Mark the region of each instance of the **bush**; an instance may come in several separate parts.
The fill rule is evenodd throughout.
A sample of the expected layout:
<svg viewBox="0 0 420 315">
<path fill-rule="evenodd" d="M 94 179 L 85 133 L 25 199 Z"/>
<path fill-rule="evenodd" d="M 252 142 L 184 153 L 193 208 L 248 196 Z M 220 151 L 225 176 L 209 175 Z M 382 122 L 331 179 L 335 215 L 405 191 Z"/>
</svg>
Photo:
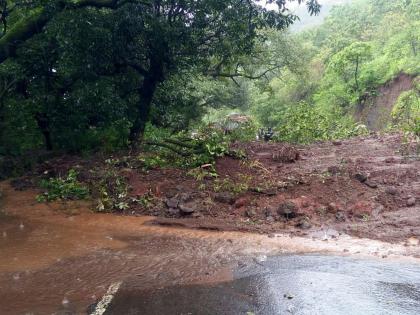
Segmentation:
<svg viewBox="0 0 420 315">
<path fill-rule="evenodd" d="M 41 202 L 59 200 L 78 200 L 85 199 L 89 194 L 89 190 L 84 186 L 77 181 L 77 172 L 71 168 L 68 173 L 67 177 L 63 178 L 62 177 L 52 178 L 48 180 L 43 180 L 41 183 L 41 188 L 45 189 L 44 193 L 37 196 L 37 201 Z"/>
<path fill-rule="evenodd" d="M 409 91 L 402 93 L 395 104 L 391 114 L 393 121 L 394 126 L 399 127 L 406 131 L 410 131 L 416 133 L 414 134 L 420 135 L 420 81 L 415 82 L 416 86 L 415 88 Z"/>
<path fill-rule="evenodd" d="M 354 123 L 350 118 L 340 114 L 340 110 L 333 111 L 326 113 L 322 111 L 318 108 L 310 105 L 304 102 L 302 102 L 294 106 L 287 107 L 283 113 L 278 116 L 278 124 L 276 130 L 275 139 L 278 141 L 283 141 L 295 143 L 310 143 L 316 141 L 330 140 L 351 137 L 366 132 L 366 129 Z"/>
</svg>

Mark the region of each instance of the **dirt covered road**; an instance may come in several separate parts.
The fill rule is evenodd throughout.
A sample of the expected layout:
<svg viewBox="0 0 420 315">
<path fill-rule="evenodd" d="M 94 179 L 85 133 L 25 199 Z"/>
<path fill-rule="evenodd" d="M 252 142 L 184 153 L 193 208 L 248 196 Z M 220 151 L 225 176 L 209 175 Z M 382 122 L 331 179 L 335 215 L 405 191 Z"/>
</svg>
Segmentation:
<svg viewBox="0 0 420 315">
<path fill-rule="evenodd" d="M 243 160 L 228 158 L 219 159 L 214 167 L 218 177 L 200 178 L 182 169 L 159 169 L 147 170 L 122 166 L 115 166 L 119 174 L 125 178 L 130 186 L 129 194 L 132 199 L 148 196 L 149 203 L 145 206 L 134 202 L 124 213 L 108 214 L 93 213 L 96 200 L 40 203 L 35 200 L 39 190 L 30 186 L 31 177 L 1 183 L 0 240 L 0 314 L 47 314 L 85 314 L 91 305 L 97 303 L 112 283 L 124 283 L 123 288 L 141 292 L 168 287 L 194 284 L 205 285 L 233 281 L 238 266 L 260 266 L 271 256 L 281 254 L 323 253 L 362 258 L 369 257 L 381 262 L 407 260 L 417 264 L 420 257 L 419 235 L 420 217 L 419 198 L 420 168 L 416 142 L 403 142 L 401 134 L 353 139 L 339 142 L 296 147 L 267 143 L 236 144 L 238 148 L 246 151 L 248 158 Z M 97 161 L 67 158 L 65 163 L 45 163 L 38 173 L 58 172 L 52 168 L 77 168 L 80 172 L 80 181 L 88 177 L 84 171 L 103 167 L 103 162 Z"/>
<path fill-rule="evenodd" d="M 153 193 L 156 203 L 146 208 L 129 209 L 131 214 L 149 214 L 162 218 L 155 221 L 161 224 L 222 230 L 235 230 L 254 231 L 266 233 L 287 232 L 299 235 L 309 235 L 314 231 L 332 228 L 341 233 L 391 242 L 406 241 L 417 246 L 420 233 L 420 165 L 418 140 L 400 134 L 375 135 L 334 142 L 322 143 L 295 147 L 282 144 L 257 142 L 246 144 L 237 144 L 236 148 L 246 151 L 248 159 L 240 160 L 226 157 L 218 160 L 215 167 L 217 177 L 209 176 L 202 178 L 195 177 L 179 170 L 152 170 L 140 177 L 135 170 L 125 170 L 134 195 L 148 191 Z"/>
</svg>

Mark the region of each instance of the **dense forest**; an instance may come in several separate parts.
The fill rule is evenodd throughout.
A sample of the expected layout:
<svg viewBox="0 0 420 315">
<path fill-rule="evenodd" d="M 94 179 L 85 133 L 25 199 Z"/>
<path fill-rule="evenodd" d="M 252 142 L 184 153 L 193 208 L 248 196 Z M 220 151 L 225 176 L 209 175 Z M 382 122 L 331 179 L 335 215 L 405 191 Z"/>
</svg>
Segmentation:
<svg viewBox="0 0 420 315">
<path fill-rule="evenodd" d="M 72 152 L 110 151 L 136 145 L 143 140 L 199 130 L 208 125 L 223 125 L 228 113 L 243 113 L 251 118 L 243 137 L 254 137 L 258 127 L 274 127 L 276 140 L 300 142 L 341 138 L 366 132 L 366 128 L 354 120 L 355 108 L 374 95 L 378 87 L 401 73 L 409 74 L 414 81 L 413 89 L 402 94 L 394 108 L 392 125 L 412 130 L 419 128 L 419 86 L 415 78 L 419 71 L 419 0 L 358 0 L 348 4 L 334 7 L 322 25 L 299 32 L 291 32 L 286 29 L 298 18 L 287 10 L 288 1 L 267 1 L 273 5 L 265 8 L 264 1 L 137 1 L 133 0 L 25 1 L 1 0 L 2 36 L 0 40 L 0 125 L 0 154 L 17 155 L 36 150 L 61 150 Z M 307 9 L 311 15 L 319 13 L 320 5 L 315 1 L 306 1 Z"/>
</svg>

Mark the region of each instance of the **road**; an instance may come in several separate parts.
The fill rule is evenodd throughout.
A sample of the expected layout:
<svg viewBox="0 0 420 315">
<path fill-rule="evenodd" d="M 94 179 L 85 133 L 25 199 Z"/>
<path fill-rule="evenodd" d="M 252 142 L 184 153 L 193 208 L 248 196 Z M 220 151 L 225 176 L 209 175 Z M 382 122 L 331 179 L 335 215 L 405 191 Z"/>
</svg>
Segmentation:
<svg viewBox="0 0 420 315">
<path fill-rule="evenodd" d="M 335 256 L 287 255 L 265 259 L 255 259 L 253 264 L 239 266 L 234 273 L 234 280 L 220 283 L 167 287 L 151 291 L 137 290 L 134 280 L 123 284 L 106 310 L 107 315 L 115 314 L 174 315 L 198 314 L 202 315 L 243 314 L 259 314 L 263 315 L 280 314 L 327 314 L 336 315 L 341 314 L 362 315 L 420 314 L 420 265 L 395 262 L 384 262 L 380 260 L 366 260 Z"/>
</svg>

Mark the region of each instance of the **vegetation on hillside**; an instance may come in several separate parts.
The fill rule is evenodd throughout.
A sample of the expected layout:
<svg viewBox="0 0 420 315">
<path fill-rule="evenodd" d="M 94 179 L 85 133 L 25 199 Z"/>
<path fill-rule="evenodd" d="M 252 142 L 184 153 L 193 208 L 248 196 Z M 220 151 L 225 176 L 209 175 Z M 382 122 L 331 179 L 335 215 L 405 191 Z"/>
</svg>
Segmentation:
<svg viewBox="0 0 420 315">
<path fill-rule="evenodd" d="M 277 5 L 278 10 L 270 10 L 262 5 L 265 1 L 215 0 L 195 1 L 119 0 L 33 0 L 29 1 L 0 0 L 2 28 L 0 42 L 0 158 L 17 156 L 42 149 L 69 152 L 114 151 L 142 145 L 142 150 L 153 150 L 161 154 L 159 163 L 166 159 L 163 151 L 184 158 L 183 166 L 210 162 L 220 152 L 231 154 L 226 144 L 236 140 L 253 140 L 259 127 L 274 127 L 274 140 L 300 143 L 343 138 L 367 132 L 366 128 L 353 120 L 354 109 L 376 93 L 378 87 L 403 72 L 415 77 L 419 74 L 420 0 L 358 0 L 332 9 L 322 25 L 299 33 L 288 33 L 287 28 L 298 18 L 288 11 L 288 1 L 266 1 Z M 402 94 L 393 111 L 393 127 L 419 132 L 419 99 L 418 84 L 413 84 L 413 90 Z M 251 117 L 251 123 L 234 136 L 226 136 L 223 123 L 227 114 L 233 112 L 242 113 Z M 319 12 L 318 2 L 314 0 L 300 1 L 312 15 Z M 207 135 L 198 139 L 191 134 Z"/>
</svg>

